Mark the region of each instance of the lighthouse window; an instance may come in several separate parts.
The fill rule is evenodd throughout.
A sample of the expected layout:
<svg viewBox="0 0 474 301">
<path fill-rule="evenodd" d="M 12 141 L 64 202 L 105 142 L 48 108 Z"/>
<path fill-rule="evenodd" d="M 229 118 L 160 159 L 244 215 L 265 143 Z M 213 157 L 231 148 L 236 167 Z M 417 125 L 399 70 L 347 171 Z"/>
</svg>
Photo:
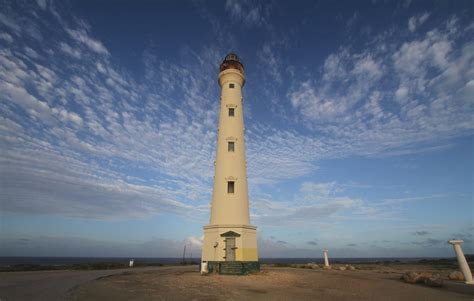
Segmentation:
<svg viewBox="0 0 474 301">
<path fill-rule="evenodd" d="M 230 83 L 229 86 L 229 88 L 235 88 L 235 87 L 234 83 Z"/>
<path fill-rule="evenodd" d="M 228 181 L 227 184 L 228 184 L 227 187 L 227 191 L 228 193 L 232 193 L 232 194 L 234 193 L 234 189 L 235 183 L 234 181 Z"/>
<path fill-rule="evenodd" d="M 228 152 L 234 152 L 235 148 L 235 143 L 233 142 L 228 142 Z"/>
<path fill-rule="evenodd" d="M 229 108 L 228 116 L 233 117 L 235 116 L 235 109 L 233 108 Z"/>
</svg>

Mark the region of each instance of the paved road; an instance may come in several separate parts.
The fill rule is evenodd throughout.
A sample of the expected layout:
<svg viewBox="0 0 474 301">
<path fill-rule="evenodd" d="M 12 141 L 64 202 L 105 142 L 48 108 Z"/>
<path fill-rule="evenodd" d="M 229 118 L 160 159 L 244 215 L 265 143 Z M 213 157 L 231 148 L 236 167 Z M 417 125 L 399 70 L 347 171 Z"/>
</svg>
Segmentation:
<svg viewBox="0 0 474 301">
<path fill-rule="evenodd" d="M 53 271 L 17 272 L 4 272 L 0 273 L 0 301 L 33 300 L 64 300 L 68 291 L 77 286 L 101 277 L 128 272 L 140 272 L 154 270 L 181 269 L 198 269 L 195 267 L 184 266 L 182 267 L 172 266 L 174 267 L 150 267 L 127 269 L 104 270 L 82 271 L 71 270 Z"/>
</svg>

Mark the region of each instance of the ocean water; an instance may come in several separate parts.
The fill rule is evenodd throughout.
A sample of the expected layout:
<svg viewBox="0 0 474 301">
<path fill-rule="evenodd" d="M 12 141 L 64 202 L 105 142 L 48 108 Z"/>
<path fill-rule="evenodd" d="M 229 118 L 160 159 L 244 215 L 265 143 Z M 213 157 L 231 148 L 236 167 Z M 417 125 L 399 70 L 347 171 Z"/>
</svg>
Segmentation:
<svg viewBox="0 0 474 301">
<path fill-rule="evenodd" d="M 117 257 L 0 257 L 0 266 L 11 266 L 21 264 L 50 265 L 68 265 L 75 264 L 98 263 L 106 262 L 109 263 L 128 263 L 129 259 L 134 259 L 135 263 L 152 264 L 160 263 L 163 264 L 178 264 L 182 262 L 183 258 L 149 258 Z M 399 258 L 393 257 L 389 258 L 384 257 L 380 258 L 330 258 L 330 263 L 365 263 L 388 262 L 401 262 L 405 263 L 414 262 L 425 259 L 428 260 L 433 260 L 444 259 L 442 258 Z M 278 263 L 282 264 L 301 263 L 310 263 L 308 262 L 320 263 L 324 262 L 323 258 L 260 258 L 260 263 Z M 199 262 L 201 258 L 186 258 L 186 262 Z"/>
</svg>

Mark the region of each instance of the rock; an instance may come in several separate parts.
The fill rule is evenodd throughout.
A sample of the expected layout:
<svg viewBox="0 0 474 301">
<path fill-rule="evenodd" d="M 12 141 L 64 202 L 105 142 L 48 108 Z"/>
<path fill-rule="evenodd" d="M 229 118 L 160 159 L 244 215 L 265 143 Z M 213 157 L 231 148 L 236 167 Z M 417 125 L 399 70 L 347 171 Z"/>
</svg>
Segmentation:
<svg viewBox="0 0 474 301">
<path fill-rule="evenodd" d="M 464 275 L 460 272 L 459 271 L 455 271 L 451 273 L 450 273 L 448 277 L 450 280 L 461 281 L 465 281 Z"/>
<path fill-rule="evenodd" d="M 416 283 L 420 280 L 420 276 L 418 273 L 411 271 L 409 272 L 407 272 L 401 276 L 401 278 L 404 282 L 408 283 L 412 283 L 412 284 Z"/>
<path fill-rule="evenodd" d="M 313 269 L 319 269 L 319 265 L 315 263 L 309 263 L 308 266 Z"/>
<path fill-rule="evenodd" d="M 428 279 L 432 277 L 433 275 L 432 273 L 426 272 L 421 272 L 419 273 L 418 273 L 420 277 L 420 282 L 422 282 L 426 279 Z"/>
<path fill-rule="evenodd" d="M 349 266 L 350 271 L 351 270 L 355 270 L 356 268 L 353 266 Z"/>
<path fill-rule="evenodd" d="M 433 274 L 431 277 L 424 279 L 424 284 L 431 287 L 442 287 L 443 285 L 443 280 L 439 274 Z"/>
<path fill-rule="evenodd" d="M 347 269 L 346 268 L 345 266 L 341 266 L 340 265 L 339 270 L 343 271 Z"/>
<path fill-rule="evenodd" d="M 402 275 L 401 279 L 406 282 L 408 283 L 417 284 L 415 283 L 424 284 L 433 287 L 440 287 L 443 285 L 443 281 L 440 275 L 438 274 L 434 274 L 426 272 L 423 272 L 419 273 L 411 271 L 406 273 Z"/>
<path fill-rule="evenodd" d="M 333 268 L 330 266 L 324 266 L 324 269 L 326 270 L 330 270 Z"/>
</svg>

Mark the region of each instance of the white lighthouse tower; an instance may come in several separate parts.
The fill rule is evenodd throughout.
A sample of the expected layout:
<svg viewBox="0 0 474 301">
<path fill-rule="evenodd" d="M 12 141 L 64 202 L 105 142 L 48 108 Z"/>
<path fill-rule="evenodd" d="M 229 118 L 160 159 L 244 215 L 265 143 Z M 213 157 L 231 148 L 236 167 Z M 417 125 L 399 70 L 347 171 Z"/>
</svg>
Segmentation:
<svg viewBox="0 0 474 301">
<path fill-rule="evenodd" d="M 250 270 L 259 269 L 256 236 L 256 227 L 250 224 L 244 136 L 244 125 L 242 89 L 245 83 L 244 68 L 237 55 L 229 53 L 221 64 L 218 80 L 221 90 L 219 123 L 214 182 L 211 209 L 210 223 L 204 227 L 204 237 L 202 255 L 202 261 L 207 263 L 210 269 L 220 269 L 221 271 L 232 262 L 234 266 L 239 266 L 244 270 Z"/>
</svg>

